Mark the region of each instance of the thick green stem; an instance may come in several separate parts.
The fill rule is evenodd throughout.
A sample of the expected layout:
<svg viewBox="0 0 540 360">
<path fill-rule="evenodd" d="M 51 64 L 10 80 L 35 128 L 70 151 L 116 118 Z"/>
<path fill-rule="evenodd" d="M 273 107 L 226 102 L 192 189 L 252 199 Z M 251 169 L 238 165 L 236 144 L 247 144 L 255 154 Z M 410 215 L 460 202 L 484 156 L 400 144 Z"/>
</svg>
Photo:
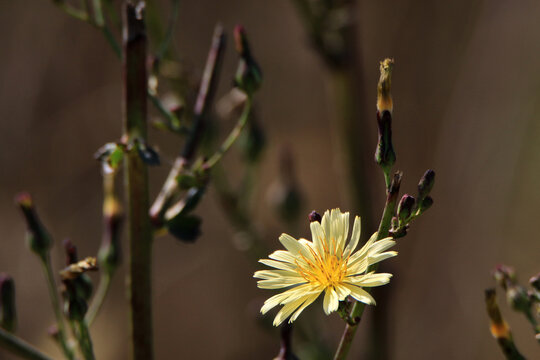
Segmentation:
<svg viewBox="0 0 540 360">
<path fill-rule="evenodd" d="M 1 347 L 22 358 L 30 360 L 52 360 L 52 358 L 42 353 L 37 349 L 23 340 L 1 328 L 0 329 L 0 347 Z"/>
<path fill-rule="evenodd" d="M 127 145 L 128 149 L 125 159 L 128 235 L 130 251 L 129 257 L 128 290 L 130 313 L 131 355 L 132 359 L 149 360 L 153 359 L 152 313 L 151 279 L 152 234 L 149 216 L 148 176 L 147 167 L 139 155 L 137 148 L 138 141 L 146 142 L 147 132 L 146 116 L 147 80 L 146 64 L 147 48 L 146 33 L 143 19 L 142 8 L 126 2 L 123 9 L 123 68 L 124 90 L 123 114 L 124 118 L 124 134 L 123 138 Z"/>
<path fill-rule="evenodd" d="M 71 360 L 74 359 L 74 355 L 73 351 L 69 346 L 67 340 L 67 335 L 65 327 L 61 309 L 58 297 L 57 288 L 52 269 L 49 255 L 48 253 L 40 258 L 46 278 L 46 281 L 48 285 L 50 298 L 53 309 L 55 314 L 58 331 L 58 339 L 64 353 L 67 358 Z"/>
<path fill-rule="evenodd" d="M 360 302 L 355 302 L 350 313 L 350 317 L 351 321 L 347 323 L 345 330 L 333 360 L 341 360 L 346 359 L 359 324 L 365 308 L 365 304 Z M 391 222 L 392 218 L 395 213 L 395 209 L 397 205 L 401 178 L 401 173 L 396 173 L 390 187 L 387 192 L 387 198 L 385 206 L 378 230 L 377 240 L 387 237 L 391 226 Z M 376 271 L 378 263 L 368 268 L 367 272 Z"/>
</svg>

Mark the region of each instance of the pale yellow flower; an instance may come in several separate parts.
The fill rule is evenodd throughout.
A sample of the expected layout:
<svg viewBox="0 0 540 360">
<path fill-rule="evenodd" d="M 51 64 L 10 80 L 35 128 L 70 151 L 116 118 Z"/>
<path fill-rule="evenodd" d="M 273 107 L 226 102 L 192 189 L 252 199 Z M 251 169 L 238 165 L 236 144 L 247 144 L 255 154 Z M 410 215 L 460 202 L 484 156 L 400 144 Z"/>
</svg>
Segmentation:
<svg viewBox="0 0 540 360">
<path fill-rule="evenodd" d="M 278 238 L 287 250 L 278 250 L 269 255 L 269 259 L 262 259 L 260 262 L 276 269 L 255 272 L 254 277 L 260 279 L 257 287 L 265 289 L 286 289 L 285 291 L 267 299 L 261 309 L 263 314 L 278 305 L 284 305 L 273 320 L 276 327 L 290 316 L 289 322 L 296 320 L 300 313 L 324 292 L 323 308 L 326 314 L 336 311 L 339 305 L 349 295 L 358 301 L 368 304 L 375 304 L 375 299 L 362 287 L 373 287 L 387 284 L 392 275 L 388 273 L 366 273 L 369 266 L 398 254 L 394 251 L 385 251 L 396 243 L 390 238 L 378 240 L 376 232 L 361 249 L 354 252 L 359 242 L 361 226 L 360 218 L 356 216 L 350 241 L 346 246 L 349 229 L 349 212 L 343 213 L 338 209 L 324 212 L 321 223 L 315 221 L 310 224 L 313 241 L 296 239 L 284 233 Z"/>
</svg>

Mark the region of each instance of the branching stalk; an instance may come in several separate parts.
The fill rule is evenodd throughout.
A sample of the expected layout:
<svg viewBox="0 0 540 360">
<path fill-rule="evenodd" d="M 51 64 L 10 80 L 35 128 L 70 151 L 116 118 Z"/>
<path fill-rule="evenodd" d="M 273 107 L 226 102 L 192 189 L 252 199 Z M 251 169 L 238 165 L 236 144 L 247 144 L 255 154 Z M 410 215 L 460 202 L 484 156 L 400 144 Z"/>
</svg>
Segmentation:
<svg viewBox="0 0 540 360">
<path fill-rule="evenodd" d="M 356 301 L 353 306 L 350 313 L 350 320 L 346 325 L 345 330 L 333 360 L 341 360 L 346 359 L 365 308 L 365 304 Z M 394 176 L 394 178 L 387 192 L 387 198 L 385 206 L 378 230 L 377 241 L 388 236 L 392 218 L 399 199 L 398 197 L 402 174 L 398 172 Z M 368 268 L 367 273 L 377 270 L 378 264 L 374 264 Z"/>
</svg>

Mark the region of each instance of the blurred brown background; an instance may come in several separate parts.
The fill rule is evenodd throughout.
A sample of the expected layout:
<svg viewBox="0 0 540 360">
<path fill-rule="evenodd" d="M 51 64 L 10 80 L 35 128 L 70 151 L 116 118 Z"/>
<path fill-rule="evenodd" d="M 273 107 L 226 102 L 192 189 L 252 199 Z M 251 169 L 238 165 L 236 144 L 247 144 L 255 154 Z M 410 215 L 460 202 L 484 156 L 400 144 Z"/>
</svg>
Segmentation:
<svg viewBox="0 0 540 360">
<path fill-rule="evenodd" d="M 371 132 L 357 136 L 374 150 L 376 139 L 374 112 L 379 59 L 394 57 L 394 143 L 398 158 L 397 167 L 406 173 L 402 189 L 414 193 L 417 180 L 428 167 L 436 170 L 435 206 L 420 219 L 398 246 L 400 254 L 393 262 L 392 297 L 377 299 L 389 308 L 389 338 L 391 359 L 494 359 L 503 358 L 489 332 L 482 291 L 494 283 L 489 273 L 497 262 L 514 265 L 523 281 L 540 270 L 540 248 L 536 226 L 539 217 L 540 137 L 540 3 L 536 1 L 423 1 L 358 1 L 358 43 L 364 66 L 366 115 L 373 123 Z M 0 228 L 1 234 L 0 269 L 16 278 L 19 335 L 58 357 L 58 352 L 44 331 L 54 320 L 38 261 L 24 246 L 24 225 L 12 201 L 15 194 L 23 189 L 32 192 L 43 220 L 59 244 L 67 236 L 76 243 L 82 256 L 96 253 L 101 237 L 101 181 L 98 164 L 91 156 L 99 146 L 120 136 L 120 64 L 98 31 L 67 16 L 48 1 L 5 1 L 0 1 Z M 278 249 L 277 237 L 283 231 L 265 202 L 265 192 L 277 173 L 279 149 L 287 143 L 295 155 L 298 179 L 306 197 L 305 212 L 341 206 L 344 211 L 350 204 L 342 185 L 339 154 L 332 152 L 334 107 L 328 96 L 327 69 L 308 45 L 306 34 L 290 1 L 203 0 L 182 2 L 173 44 L 196 80 L 201 73 L 214 24 L 220 20 L 230 34 L 235 23 L 245 24 L 266 80 L 256 99 L 260 119 L 267 133 L 268 147 L 261 168 L 255 210 L 257 225 L 265 230 L 268 248 Z M 233 234 L 211 190 L 198 212 L 204 217 L 203 235 L 195 245 L 182 244 L 169 237 L 157 238 L 154 245 L 155 341 L 157 359 L 269 359 L 278 353 L 278 333 L 265 331 L 255 321 L 260 302 L 272 293 L 257 289 L 252 273 L 260 267 L 233 246 Z M 92 330 L 97 359 L 124 359 L 128 341 L 123 273 L 115 278 L 112 293 Z M 163 166 L 150 172 L 155 195 L 181 145 L 174 136 L 153 131 L 150 142 L 160 144 Z M 502 307 L 513 329 L 519 347 L 532 359 L 539 353 L 525 319 Z M 337 315 L 324 319 L 319 304 L 302 316 L 320 316 L 320 334 L 335 348 L 343 327 Z M 379 184 L 370 207 L 377 218 L 384 200 L 382 173 L 370 162 L 368 171 L 373 183 Z M 231 46 L 227 53 L 220 95 L 229 89 L 236 58 Z M 364 357 L 369 317 L 354 343 L 351 359 Z M 53 253 L 56 266 L 62 266 L 64 257 L 58 245 Z M 227 154 L 233 173 L 238 153 Z M 170 2 L 162 1 L 163 11 L 166 15 Z M 1 359 L 12 358 L 0 350 Z"/>
</svg>

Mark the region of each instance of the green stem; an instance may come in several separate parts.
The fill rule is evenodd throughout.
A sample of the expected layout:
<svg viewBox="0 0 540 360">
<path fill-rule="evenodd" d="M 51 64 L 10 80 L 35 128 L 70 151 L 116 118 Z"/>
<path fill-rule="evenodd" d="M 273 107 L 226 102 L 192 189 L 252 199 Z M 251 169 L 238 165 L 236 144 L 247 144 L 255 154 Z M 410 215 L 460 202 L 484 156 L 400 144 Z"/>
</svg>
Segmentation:
<svg viewBox="0 0 540 360">
<path fill-rule="evenodd" d="M 237 139 L 246 125 L 250 115 L 252 107 L 252 100 L 250 96 L 248 96 L 245 103 L 243 111 L 236 125 L 218 150 L 212 156 L 205 164 L 211 169 L 215 164 L 219 162 L 223 156 L 231 147 Z"/>
<path fill-rule="evenodd" d="M 107 24 L 103 24 L 103 26 L 101 26 L 101 30 L 105 37 L 107 41 L 119 59 L 123 58 L 122 57 L 122 51 L 121 47 L 115 38 Z"/>
<path fill-rule="evenodd" d="M 92 341 L 85 321 L 76 321 L 77 330 L 79 337 L 79 342 L 80 348 L 85 360 L 94 360 L 95 358 L 93 351 Z"/>
<path fill-rule="evenodd" d="M 55 314 L 58 330 L 58 339 L 65 355 L 70 360 L 74 359 L 74 354 L 72 350 L 69 346 L 67 340 L 67 335 L 61 310 L 58 296 L 56 283 L 54 277 L 52 270 L 49 253 L 48 253 L 42 257 L 40 257 L 44 272 L 46 276 L 46 281 L 48 285 L 49 293 L 52 306 Z"/>
<path fill-rule="evenodd" d="M 88 326 L 91 326 L 100 310 L 102 306 L 110 288 L 111 280 L 111 276 L 109 273 L 105 273 L 101 276 L 99 284 L 91 304 L 87 313 L 85 317 L 85 320 Z"/>
<path fill-rule="evenodd" d="M 96 26 L 100 27 L 104 27 L 105 22 L 102 9 L 101 0 L 93 0 L 93 1 L 94 21 Z"/>
<path fill-rule="evenodd" d="M 166 32 L 157 52 L 156 57 L 161 60 L 166 54 L 168 49 L 174 32 L 174 28 L 178 18 L 180 0 L 172 0 L 172 8 L 170 12 L 171 13 L 169 23 Z"/>
<path fill-rule="evenodd" d="M 52 358 L 42 353 L 31 345 L 18 337 L 0 328 L 0 346 L 10 352 L 22 358 L 30 360 L 52 360 Z"/>
<path fill-rule="evenodd" d="M 88 22 L 89 18 L 87 12 L 80 10 L 72 6 L 61 0 L 53 0 L 54 3 L 62 10 L 67 14 L 79 20 L 83 21 Z"/>
<path fill-rule="evenodd" d="M 534 331 L 535 331 L 535 334 L 540 334 L 540 325 L 535 318 L 531 309 L 529 309 L 529 310 L 525 312 L 525 316 L 532 326 Z M 540 342 L 540 338 L 538 337 L 537 336 L 537 341 Z"/>
<path fill-rule="evenodd" d="M 151 277 L 152 231 L 149 217 L 148 172 L 145 164 L 139 155 L 135 145 L 138 140 L 146 141 L 147 135 L 147 111 L 146 107 L 147 91 L 147 75 L 146 70 L 147 40 L 144 22 L 136 7 L 129 2 L 125 2 L 123 10 L 123 49 L 124 107 L 123 111 L 124 121 L 124 133 L 123 137 L 130 149 L 125 156 L 125 184 L 127 204 L 128 239 L 130 250 L 129 258 L 128 291 L 130 310 L 131 358 L 137 360 L 153 360 L 153 353 Z"/>
<path fill-rule="evenodd" d="M 341 360 L 346 359 L 359 324 L 365 308 L 365 304 L 360 302 L 355 302 L 350 313 L 350 317 L 351 321 L 347 323 L 345 330 L 333 360 Z M 377 241 L 388 236 L 388 233 L 391 226 L 391 220 L 395 213 L 395 209 L 398 201 L 399 190 L 401 179 L 401 173 L 395 173 L 393 181 L 387 191 L 387 198 L 385 206 L 378 230 Z M 367 272 L 376 271 L 378 264 L 374 264 L 368 268 Z"/>
</svg>

